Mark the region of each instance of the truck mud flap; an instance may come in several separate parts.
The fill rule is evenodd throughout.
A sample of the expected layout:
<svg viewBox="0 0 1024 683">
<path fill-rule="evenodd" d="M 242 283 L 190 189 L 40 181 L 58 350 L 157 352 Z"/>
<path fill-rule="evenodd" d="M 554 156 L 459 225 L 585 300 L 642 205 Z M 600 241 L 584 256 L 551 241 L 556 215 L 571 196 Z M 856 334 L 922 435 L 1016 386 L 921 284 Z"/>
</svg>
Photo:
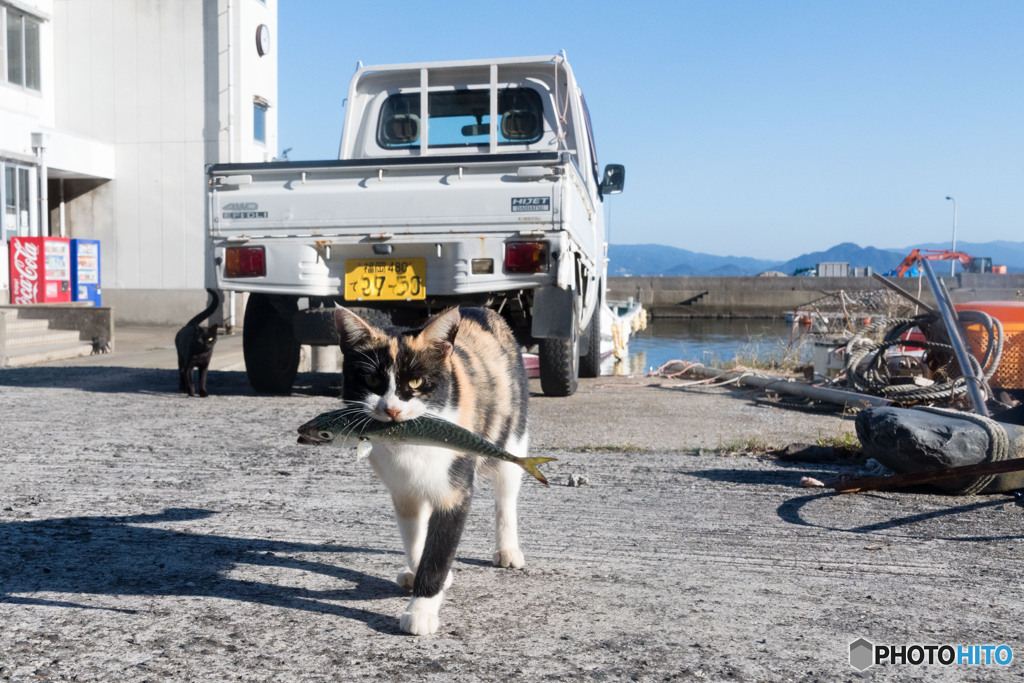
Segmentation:
<svg viewBox="0 0 1024 683">
<path fill-rule="evenodd" d="M 292 317 L 295 337 L 301 344 L 335 346 L 340 343 L 335 321 L 335 306 L 327 306 L 320 308 L 310 308 L 297 311 Z M 428 316 L 426 311 L 415 308 L 378 309 L 362 307 L 346 307 L 371 325 L 384 329 L 396 326 L 406 328 L 420 327 Z"/>
<path fill-rule="evenodd" d="M 540 339 L 549 338 L 568 339 L 572 337 L 575 322 L 574 291 L 553 286 L 537 288 L 534 293 L 532 317 L 532 337 Z"/>
<path fill-rule="evenodd" d="M 293 315 L 294 336 L 301 344 L 320 345 L 337 345 L 341 342 L 336 327 L 333 307 L 303 309 Z"/>
</svg>

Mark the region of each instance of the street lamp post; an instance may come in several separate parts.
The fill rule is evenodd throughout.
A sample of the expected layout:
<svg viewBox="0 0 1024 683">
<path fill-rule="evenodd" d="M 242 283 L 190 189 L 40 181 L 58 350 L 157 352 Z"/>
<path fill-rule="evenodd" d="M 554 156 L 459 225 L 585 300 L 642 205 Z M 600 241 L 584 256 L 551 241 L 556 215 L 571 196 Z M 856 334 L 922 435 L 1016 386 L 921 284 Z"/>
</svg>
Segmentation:
<svg viewBox="0 0 1024 683">
<path fill-rule="evenodd" d="M 951 251 L 956 251 L 956 236 L 957 214 L 956 200 L 950 196 L 946 196 L 945 199 L 953 202 L 954 212 L 953 221 L 952 244 Z M 956 260 L 951 260 L 951 276 L 953 276 L 955 272 L 955 266 Z"/>
</svg>

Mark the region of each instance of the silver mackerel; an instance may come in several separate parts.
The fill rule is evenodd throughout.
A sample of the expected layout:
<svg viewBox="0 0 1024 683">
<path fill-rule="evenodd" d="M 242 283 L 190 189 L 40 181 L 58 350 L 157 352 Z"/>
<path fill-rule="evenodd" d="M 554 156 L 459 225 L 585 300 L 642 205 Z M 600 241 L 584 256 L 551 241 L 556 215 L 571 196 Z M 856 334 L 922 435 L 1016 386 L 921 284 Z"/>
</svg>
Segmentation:
<svg viewBox="0 0 1024 683">
<path fill-rule="evenodd" d="M 355 436 L 361 441 L 393 441 L 446 448 L 456 451 L 494 458 L 517 464 L 546 487 L 549 483 L 536 465 L 556 459 L 548 457 L 517 457 L 489 441 L 454 423 L 431 415 L 424 415 L 409 420 L 390 422 L 384 422 L 371 418 L 361 410 L 353 408 L 343 408 L 320 414 L 298 428 L 300 444 L 315 445 L 333 442 L 338 436 Z"/>
</svg>

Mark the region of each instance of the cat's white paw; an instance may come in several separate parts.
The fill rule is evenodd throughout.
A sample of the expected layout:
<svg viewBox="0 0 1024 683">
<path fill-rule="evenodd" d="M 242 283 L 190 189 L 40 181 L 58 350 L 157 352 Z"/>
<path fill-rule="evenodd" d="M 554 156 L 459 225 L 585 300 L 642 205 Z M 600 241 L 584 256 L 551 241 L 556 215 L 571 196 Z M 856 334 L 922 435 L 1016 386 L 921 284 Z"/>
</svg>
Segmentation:
<svg viewBox="0 0 1024 683">
<path fill-rule="evenodd" d="M 413 590 L 415 578 L 415 573 L 407 567 L 399 573 L 396 579 L 398 586 L 404 590 L 411 591 Z"/>
<path fill-rule="evenodd" d="M 413 591 L 416 573 L 407 567 L 396 577 L 396 582 L 401 589 L 409 591 Z M 443 585 L 443 590 L 448 590 L 451 586 L 453 582 L 453 574 L 450 570 Z"/>
<path fill-rule="evenodd" d="M 492 560 L 494 566 L 498 567 L 519 569 L 525 566 L 525 559 L 522 551 L 518 548 L 497 550 L 493 555 Z"/>
<path fill-rule="evenodd" d="M 400 618 L 400 627 L 402 631 L 415 635 L 427 635 L 436 633 L 439 627 L 439 619 L 438 614 L 440 604 L 443 598 L 443 593 L 431 598 L 414 598 Z"/>
</svg>

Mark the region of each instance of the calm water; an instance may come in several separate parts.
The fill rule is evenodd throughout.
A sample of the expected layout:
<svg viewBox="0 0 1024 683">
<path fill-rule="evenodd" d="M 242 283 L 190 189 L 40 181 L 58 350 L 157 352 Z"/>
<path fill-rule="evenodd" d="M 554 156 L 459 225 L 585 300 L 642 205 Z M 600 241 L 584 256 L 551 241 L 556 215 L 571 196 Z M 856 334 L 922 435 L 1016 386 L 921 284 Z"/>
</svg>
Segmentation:
<svg viewBox="0 0 1024 683">
<path fill-rule="evenodd" d="M 659 319 L 650 321 L 646 330 L 635 333 L 629 340 L 629 360 L 614 367 L 610 364 L 602 369 L 604 374 L 623 374 L 644 373 L 657 368 L 671 360 L 697 361 L 709 365 L 731 361 L 738 355 L 743 358 L 764 360 L 772 358 L 781 359 L 791 352 L 790 343 L 791 328 L 782 318 L 773 320 L 761 319 Z"/>
</svg>

